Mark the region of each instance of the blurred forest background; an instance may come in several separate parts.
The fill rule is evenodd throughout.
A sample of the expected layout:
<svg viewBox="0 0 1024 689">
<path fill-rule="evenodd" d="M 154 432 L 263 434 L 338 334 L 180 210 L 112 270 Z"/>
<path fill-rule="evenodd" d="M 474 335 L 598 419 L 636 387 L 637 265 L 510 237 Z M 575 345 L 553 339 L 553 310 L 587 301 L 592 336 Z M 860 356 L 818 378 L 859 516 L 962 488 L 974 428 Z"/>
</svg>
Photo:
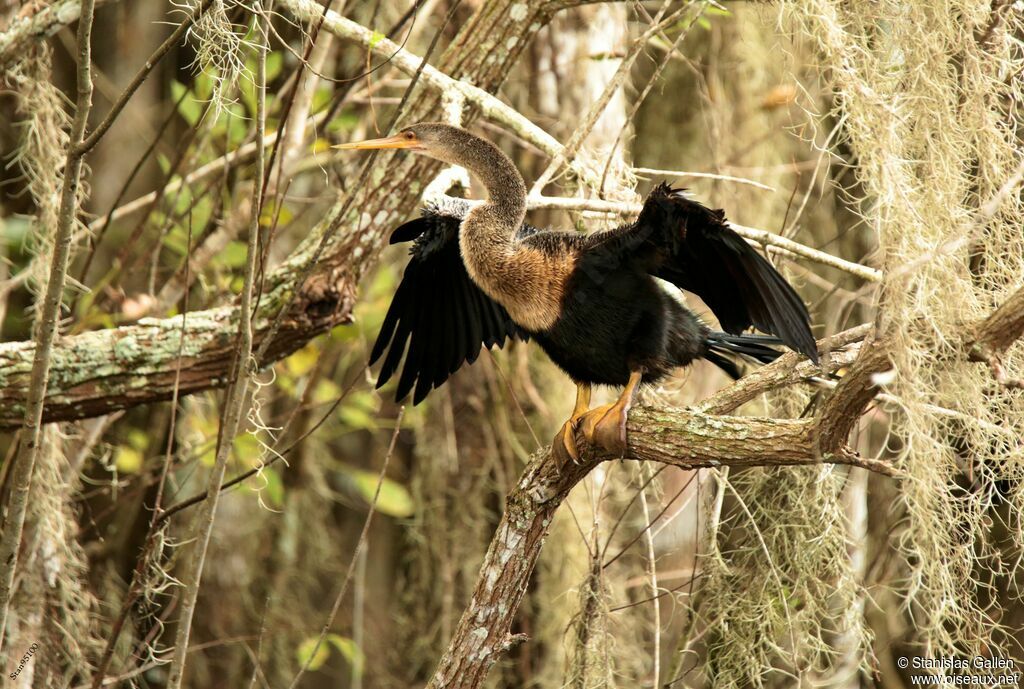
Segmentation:
<svg viewBox="0 0 1024 689">
<path fill-rule="evenodd" d="M 482 355 L 424 403 L 401 410 L 365 363 L 406 258 L 404 248 L 386 248 L 389 230 L 415 213 L 439 166 L 409 157 L 331 151 L 333 143 L 386 135 L 394 123 L 448 119 L 496 142 L 515 160 L 530 185 L 544 173 L 543 196 L 569 199 L 565 209 L 536 208 L 531 223 L 591 231 L 616 225 L 655 183 L 669 180 L 742 225 L 794 240 L 813 257 L 772 245 L 767 253 L 808 302 L 819 339 L 868 323 L 847 350 L 852 362 L 865 331 L 886 344 L 891 365 L 872 381 L 885 389 L 854 425 L 850 447 L 899 469 L 898 478 L 844 465 L 694 470 L 630 461 L 602 464 L 577 486 L 557 513 L 511 632 L 528 636 L 497 661 L 489 687 L 906 687 L 912 672 L 896 664 L 908 655 L 1020 658 L 1021 489 L 1024 349 L 1010 337 L 982 353 L 966 333 L 1022 289 L 1020 90 L 1024 50 L 1020 4 L 995 0 L 796 0 L 784 2 L 501 0 L 331 0 L 332 19 L 313 0 L 97 0 L 91 30 L 92 93 L 80 185 L 62 194 L 80 74 L 79 1 L 0 2 L 0 178 L 0 477 L 8 580 L 3 682 L 16 687 L 331 687 L 395 689 L 426 684 L 467 605 L 507 496 L 530 457 L 543 449 L 571 410 L 573 386 L 535 347 L 520 343 Z M 51 259 L 66 224 L 71 244 L 43 425 L 34 448 L 24 420 Z M 834 376 L 761 393 L 735 413 L 796 419 L 813 415 L 848 368 Z M 703 361 L 643 396 L 644 405 L 687 408 L 731 383 Z M 253 287 L 253 354 L 265 367 L 237 366 L 239 298 Z M 520 119 L 418 68 L 423 55 L 440 73 L 497 95 Z M 206 546 L 211 501 L 193 500 L 221 477 L 243 479 L 221 494 Z M 523 120 L 569 148 L 550 170 L 553 150 Z M 205 549 L 201 585 L 194 578 L 195 555 Z"/>
</svg>

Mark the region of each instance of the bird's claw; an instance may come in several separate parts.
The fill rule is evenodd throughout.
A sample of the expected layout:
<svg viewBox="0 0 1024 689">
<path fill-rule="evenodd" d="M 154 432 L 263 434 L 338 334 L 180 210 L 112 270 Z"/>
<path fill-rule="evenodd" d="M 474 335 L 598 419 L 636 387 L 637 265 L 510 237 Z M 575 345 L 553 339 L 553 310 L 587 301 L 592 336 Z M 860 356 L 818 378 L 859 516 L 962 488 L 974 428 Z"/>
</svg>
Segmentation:
<svg viewBox="0 0 1024 689">
<path fill-rule="evenodd" d="M 579 463 L 579 451 L 576 442 L 575 435 L 579 422 L 579 418 L 573 417 L 566 421 L 553 440 L 551 452 L 556 463 L 556 467 L 560 469 L 570 460 L 575 463 Z"/>
<path fill-rule="evenodd" d="M 627 448 L 626 423 L 627 411 L 621 404 L 611 404 L 594 408 L 583 417 L 582 428 L 584 436 L 590 444 L 603 449 L 618 456 L 624 456 Z"/>
</svg>

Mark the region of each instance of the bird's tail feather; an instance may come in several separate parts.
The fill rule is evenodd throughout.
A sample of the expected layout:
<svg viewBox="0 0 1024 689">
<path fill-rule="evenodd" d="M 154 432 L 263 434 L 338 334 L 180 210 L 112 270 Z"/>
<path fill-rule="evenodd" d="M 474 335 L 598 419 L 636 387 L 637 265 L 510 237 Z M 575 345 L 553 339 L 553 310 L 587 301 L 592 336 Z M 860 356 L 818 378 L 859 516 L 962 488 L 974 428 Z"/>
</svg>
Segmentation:
<svg viewBox="0 0 1024 689">
<path fill-rule="evenodd" d="M 742 374 L 738 364 L 738 360 L 747 359 L 763 364 L 770 363 L 784 353 L 768 345 L 783 345 L 782 339 L 776 337 L 747 334 L 734 335 L 722 332 L 711 332 L 705 338 L 706 350 L 702 357 L 720 368 L 734 379 L 740 378 Z"/>
</svg>

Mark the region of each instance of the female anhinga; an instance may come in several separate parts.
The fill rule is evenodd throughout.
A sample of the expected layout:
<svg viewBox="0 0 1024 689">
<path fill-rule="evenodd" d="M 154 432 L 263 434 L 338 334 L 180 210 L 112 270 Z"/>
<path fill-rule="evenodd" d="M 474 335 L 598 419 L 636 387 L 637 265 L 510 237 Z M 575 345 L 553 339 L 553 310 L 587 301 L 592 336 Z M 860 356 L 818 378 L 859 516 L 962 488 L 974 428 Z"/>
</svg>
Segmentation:
<svg viewBox="0 0 1024 689">
<path fill-rule="evenodd" d="M 474 362 L 482 346 L 502 346 L 507 338 L 533 339 L 578 385 L 575 409 L 554 440 L 557 461 L 578 457 L 574 431 L 581 425 L 587 441 L 618 454 L 626 450 L 626 416 L 639 385 L 655 381 L 700 357 L 709 360 L 736 378 L 740 373 L 732 359 L 742 355 L 765 362 L 780 354 L 766 345 L 783 343 L 817 362 L 817 352 L 805 305 L 781 275 L 726 224 L 723 212 L 706 208 L 663 184 L 647 197 L 636 222 L 593 234 L 537 229 L 524 224 L 527 188 L 515 165 L 496 145 L 456 127 L 433 122 L 412 125 L 395 136 L 341 145 L 344 149 L 405 149 L 466 168 L 488 189 L 489 201 L 470 209 L 467 204 L 428 208 L 421 217 L 396 228 L 390 243 L 414 241 L 411 257 L 371 353 L 371 364 L 387 351 L 378 379 L 378 388 L 390 379 L 406 353 L 395 399 L 401 400 L 413 389 L 416 404 L 465 362 Z M 714 313 L 726 333 L 714 332 L 654 279 L 660 278 L 698 295 Z M 593 384 L 625 386 L 616 403 L 587 410 Z M 742 333 L 752 326 L 777 338 Z"/>
</svg>

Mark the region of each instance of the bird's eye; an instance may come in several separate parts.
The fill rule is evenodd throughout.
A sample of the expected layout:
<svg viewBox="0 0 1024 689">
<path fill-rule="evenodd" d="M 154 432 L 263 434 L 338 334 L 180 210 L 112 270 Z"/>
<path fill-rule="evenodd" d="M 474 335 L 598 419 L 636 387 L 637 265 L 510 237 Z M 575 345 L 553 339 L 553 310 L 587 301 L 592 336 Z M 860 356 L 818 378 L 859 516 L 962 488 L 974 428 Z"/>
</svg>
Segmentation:
<svg viewBox="0 0 1024 689">
<path fill-rule="evenodd" d="M 407 140 L 411 140 L 415 138 L 415 134 L 411 131 L 407 131 L 404 136 Z"/>
</svg>

